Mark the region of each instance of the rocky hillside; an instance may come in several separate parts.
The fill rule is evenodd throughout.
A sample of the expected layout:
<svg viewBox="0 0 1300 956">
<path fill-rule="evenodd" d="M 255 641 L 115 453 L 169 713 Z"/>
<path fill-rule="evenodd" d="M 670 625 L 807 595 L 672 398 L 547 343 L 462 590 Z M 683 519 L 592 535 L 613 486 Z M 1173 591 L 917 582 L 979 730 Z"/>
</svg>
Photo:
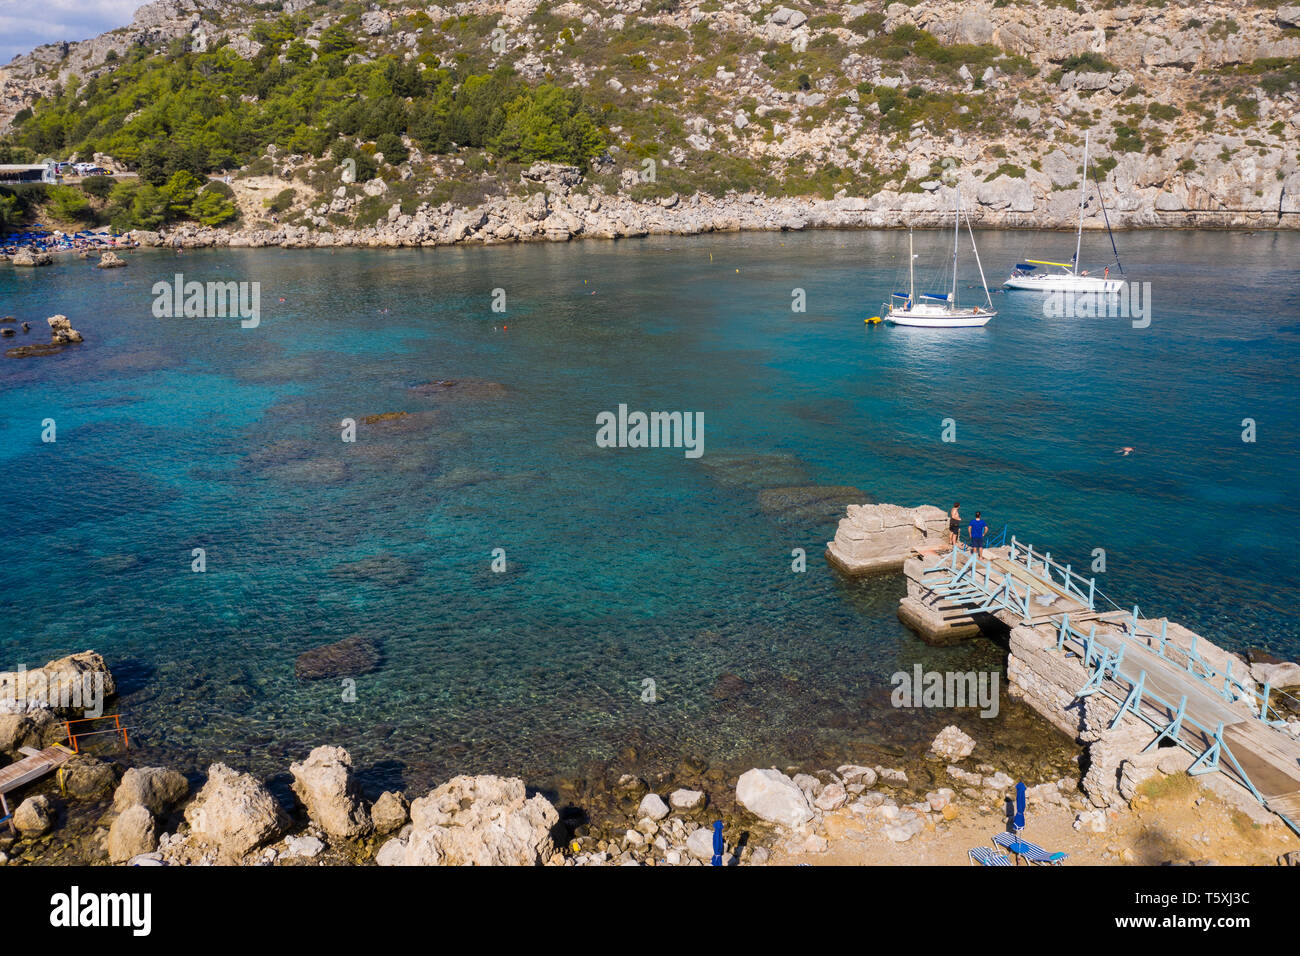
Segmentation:
<svg viewBox="0 0 1300 956">
<path fill-rule="evenodd" d="M 160 186 L 177 171 L 232 175 L 242 230 L 269 230 L 283 241 L 302 234 L 402 231 L 413 241 L 448 241 L 725 228 L 939 221 L 952 208 L 951 186 L 960 184 L 976 219 L 993 224 L 1063 224 L 1075 213 L 1086 132 L 1112 224 L 1297 226 L 1300 203 L 1300 9 L 1263 2 L 1041 2 L 771 3 L 707 0 L 508 0 L 419 5 L 300 0 L 253 4 L 215 0 L 164 0 L 141 8 L 132 25 L 85 42 L 41 47 L 0 69 L 0 149 L 15 157 L 95 155 Z M 117 225 L 157 228 L 164 222 L 122 211 Z M 1101 225 L 1101 207 L 1091 204 L 1088 225 Z"/>
</svg>

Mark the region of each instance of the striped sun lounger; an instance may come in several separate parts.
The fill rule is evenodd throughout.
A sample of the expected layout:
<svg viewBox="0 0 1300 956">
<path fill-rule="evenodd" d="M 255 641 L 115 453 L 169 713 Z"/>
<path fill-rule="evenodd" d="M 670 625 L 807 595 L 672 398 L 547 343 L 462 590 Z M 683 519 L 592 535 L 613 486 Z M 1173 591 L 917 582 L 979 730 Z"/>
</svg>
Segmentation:
<svg viewBox="0 0 1300 956">
<path fill-rule="evenodd" d="M 993 836 L 992 842 L 998 847 L 1025 859 L 1028 863 L 1043 865 L 1058 865 L 1067 858 L 1068 854 L 1061 852 L 1049 853 L 1042 848 L 1025 840 L 1016 834 L 1008 833 L 1000 833 Z"/>
<path fill-rule="evenodd" d="M 1012 860 L 1005 854 L 999 853 L 988 847 L 978 847 L 968 851 L 968 855 L 971 865 L 977 864 L 984 866 L 1012 866 Z"/>
</svg>

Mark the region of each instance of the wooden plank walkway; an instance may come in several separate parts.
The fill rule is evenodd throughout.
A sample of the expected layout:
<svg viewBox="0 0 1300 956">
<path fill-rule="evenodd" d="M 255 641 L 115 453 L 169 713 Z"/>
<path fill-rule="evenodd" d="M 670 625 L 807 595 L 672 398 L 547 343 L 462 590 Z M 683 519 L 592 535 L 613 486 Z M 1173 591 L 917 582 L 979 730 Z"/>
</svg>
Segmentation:
<svg viewBox="0 0 1300 956">
<path fill-rule="evenodd" d="M 1035 624 L 1068 613 L 1073 621 L 1083 620 L 1093 615 L 1083 600 L 1054 581 L 1048 581 L 1028 569 L 1022 564 L 1007 557 L 987 552 L 992 567 L 1004 574 L 1010 574 L 1018 587 L 1029 589 L 1031 614 L 1027 623 Z M 1023 623 L 1019 619 L 1014 623 Z"/>
<path fill-rule="evenodd" d="M 1163 708 L 1144 696 L 1144 710 L 1162 723 L 1172 720 L 1177 703 L 1185 694 L 1187 698 L 1186 715 L 1212 729 L 1223 722 L 1225 744 L 1270 809 L 1300 822 L 1300 740 L 1257 719 L 1240 704 L 1232 704 L 1207 683 L 1195 677 L 1149 648 L 1146 641 L 1110 627 L 1097 629 L 1096 642 L 1115 652 L 1124 647 L 1123 671 L 1130 674 L 1145 672 L 1145 688 L 1169 703 L 1172 708 Z M 1208 749 L 1213 739 L 1185 722 L 1183 737 Z M 1111 692 L 1123 699 L 1129 688 L 1125 682 L 1116 683 Z M 1220 760 L 1220 767 L 1234 777 L 1238 776 L 1227 757 Z"/>
<path fill-rule="evenodd" d="M 24 757 L 16 762 L 0 768 L 0 806 L 5 817 L 9 815 L 8 805 L 4 795 L 55 770 L 75 755 L 72 751 L 59 745 L 55 745 L 39 751 L 29 748 L 23 748 Z"/>
</svg>

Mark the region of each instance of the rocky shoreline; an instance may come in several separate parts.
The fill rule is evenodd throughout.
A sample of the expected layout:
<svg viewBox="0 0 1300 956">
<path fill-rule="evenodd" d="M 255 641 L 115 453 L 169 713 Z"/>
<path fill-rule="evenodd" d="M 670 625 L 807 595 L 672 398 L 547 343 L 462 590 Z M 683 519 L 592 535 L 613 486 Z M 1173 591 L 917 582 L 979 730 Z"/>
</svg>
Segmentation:
<svg viewBox="0 0 1300 956">
<path fill-rule="evenodd" d="M 1017 780 L 988 761 L 987 748 L 955 724 L 938 733 L 910 772 L 898 766 L 845 764 L 816 771 L 756 767 L 736 776 L 715 774 L 701 764 L 679 775 L 620 774 L 604 795 L 593 790 L 577 801 L 530 787 L 519 777 L 461 774 L 421 795 L 391 789 L 368 800 L 347 750 L 320 745 L 287 769 L 266 781 L 220 762 L 191 777 L 163 766 L 131 766 L 83 753 L 65 763 L 62 784 L 41 783 L 13 809 L 14 834 L 0 827 L 0 864 L 185 865 L 641 865 L 700 866 L 712 863 L 715 822 L 723 826 L 722 865 L 759 865 L 798 862 L 963 862 L 966 846 L 983 831 L 996 832 Z M 1074 854 L 1093 853 L 1091 862 L 1144 863 L 1134 830 L 1157 801 L 1165 800 L 1175 778 L 1188 782 L 1183 761 L 1155 764 L 1145 780 L 1120 781 L 1121 799 L 1096 793 L 1083 773 L 1027 782 L 1030 811 Z M 0 751 L 12 757 L 65 739 L 62 721 L 72 710 L 38 705 L 30 689 L 99 681 L 106 698 L 113 698 L 117 687 L 102 657 L 88 650 L 29 672 L 0 674 Z M 1232 849 L 1252 862 L 1300 864 L 1293 837 L 1281 827 L 1258 818 L 1249 846 Z M 1205 822 L 1217 813 L 1228 831 L 1245 808 L 1219 794 L 1194 786 L 1181 796 Z M 892 857 L 903 843 L 910 847 L 904 860 Z"/>
<path fill-rule="evenodd" d="M 624 197 L 556 191 L 494 200 L 472 209 L 424 204 L 409 216 L 395 203 L 383 224 L 355 229 L 281 225 L 270 228 L 228 229 L 187 224 L 163 231 L 133 231 L 128 235 L 143 247 L 202 248 L 324 248 L 337 247 L 392 248 L 663 236 L 682 236 L 742 232 L 793 232 L 816 229 L 942 228 L 951 224 L 952 190 L 945 186 L 924 194 L 881 193 L 869 198 L 773 198 L 751 195 L 719 200 L 699 195 L 683 198 L 675 195 L 656 202 L 640 202 Z M 1300 218 L 1281 219 L 1262 213 L 1215 214 L 1213 210 L 1157 210 L 1151 205 L 1126 212 L 1112 212 L 1112 229 L 1170 228 L 1189 229 L 1289 229 L 1300 226 Z M 1015 208 L 1014 184 L 1006 186 L 1007 195 L 992 191 L 993 202 L 972 212 L 973 224 L 981 228 L 1016 229 L 1070 229 L 1072 225 L 1069 214 L 1040 214 Z M 1085 229 L 1105 228 L 1102 223 L 1088 220 Z"/>
</svg>

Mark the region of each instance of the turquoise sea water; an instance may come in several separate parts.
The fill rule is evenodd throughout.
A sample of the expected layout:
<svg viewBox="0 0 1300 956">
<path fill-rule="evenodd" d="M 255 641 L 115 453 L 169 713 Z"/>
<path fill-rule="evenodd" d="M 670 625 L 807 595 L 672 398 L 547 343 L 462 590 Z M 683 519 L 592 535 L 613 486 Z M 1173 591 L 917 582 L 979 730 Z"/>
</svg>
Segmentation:
<svg viewBox="0 0 1300 956">
<path fill-rule="evenodd" d="M 1001 314 L 987 328 L 948 333 L 866 326 L 907 261 L 904 232 L 726 236 L 444 250 L 134 252 L 129 268 L 101 272 L 74 258 L 42 270 L 0 269 L 0 313 L 36 323 L 65 312 L 87 343 L 49 358 L 0 360 L 0 486 L 5 492 L 0 600 L 0 669 L 95 647 L 117 672 L 138 745 L 197 766 L 211 759 L 271 770 L 318 742 L 346 744 L 360 763 L 408 780 L 457 770 L 570 771 L 634 745 L 643 755 L 774 762 L 840 754 L 940 727 L 949 717 L 891 711 L 889 675 L 914 663 L 952 671 L 997 666 L 993 644 L 930 650 L 896 622 L 901 576 L 843 581 L 821 559 L 839 512 L 770 488 L 853 485 L 877 501 L 962 505 L 1079 567 L 1104 547 L 1108 565 L 1098 584 L 1118 601 L 1178 620 L 1229 646 L 1300 655 L 1296 401 L 1300 346 L 1300 236 L 1151 232 L 1120 236 L 1129 274 L 1153 282 L 1152 327 L 1137 331 L 1124 319 L 1044 319 L 1032 294 L 995 295 Z M 154 319 L 152 285 L 179 272 L 189 279 L 260 282 L 261 326 L 243 330 L 235 319 Z M 595 415 L 618 408 L 704 412 L 705 455 L 693 461 L 674 449 L 598 449 Z M 304 650 L 356 634 L 373 639 L 383 656 L 346 702 L 339 680 L 298 681 L 293 663 Z M 982 234 L 981 254 L 992 279 L 1025 255 L 1053 258 L 1072 236 Z M 340 420 L 391 412 L 412 414 L 341 442 Z M 345 566 L 377 554 L 398 559 L 378 581 Z M 442 379 L 496 382 L 423 395 L 411 387 Z M 925 259 L 941 258 L 941 235 L 917 234 Z M 792 548 L 807 549 L 808 572 L 791 572 Z M 792 289 L 807 291 L 807 313 L 791 312 Z M 190 571 L 194 547 L 206 548 L 206 573 Z M 41 443 L 42 420 L 53 418 L 58 441 Z M 941 442 L 942 420 L 956 421 L 957 442 Z M 1257 442 L 1241 441 L 1244 418 L 1257 421 Z M 505 549 L 507 572 L 491 571 L 494 548 Z M 493 290 L 504 289 L 507 312 L 492 313 Z M 961 285 L 979 281 L 967 257 Z M 648 678 L 660 701 L 641 701 Z"/>
</svg>

